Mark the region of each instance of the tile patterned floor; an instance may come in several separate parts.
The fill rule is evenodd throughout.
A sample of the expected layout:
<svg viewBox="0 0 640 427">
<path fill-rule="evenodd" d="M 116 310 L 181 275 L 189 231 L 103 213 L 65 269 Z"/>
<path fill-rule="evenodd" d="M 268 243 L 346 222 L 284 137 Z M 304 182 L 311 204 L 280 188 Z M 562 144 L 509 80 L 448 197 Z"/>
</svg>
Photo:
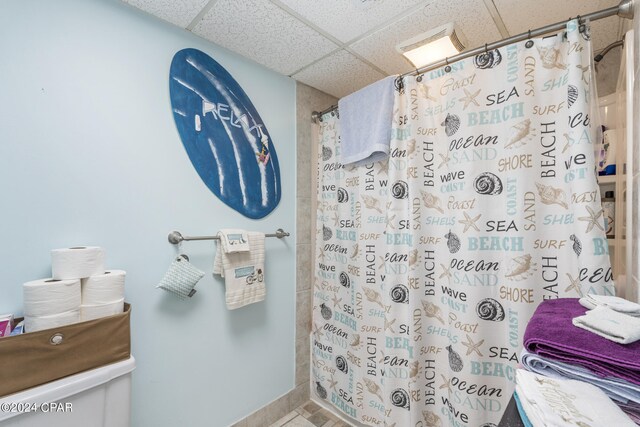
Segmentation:
<svg viewBox="0 0 640 427">
<path fill-rule="evenodd" d="M 270 427 L 351 427 L 352 425 L 344 422 L 328 411 L 324 410 L 318 405 L 312 402 L 308 402 L 299 407 L 294 411 L 269 426 Z"/>
</svg>

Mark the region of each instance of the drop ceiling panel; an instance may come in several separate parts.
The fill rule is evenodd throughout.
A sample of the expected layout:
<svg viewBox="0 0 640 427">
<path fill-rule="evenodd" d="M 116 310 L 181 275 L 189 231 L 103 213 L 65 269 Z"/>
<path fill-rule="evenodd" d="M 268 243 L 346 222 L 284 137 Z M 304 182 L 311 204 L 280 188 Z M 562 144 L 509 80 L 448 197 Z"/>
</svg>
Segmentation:
<svg viewBox="0 0 640 427">
<path fill-rule="evenodd" d="M 397 44 L 418 34 L 453 21 L 468 40 L 468 49 L 503 38 L 486 6 L 495 7 L 499 15 L 494 18 L 502 21 L 511 35 L 617 5 L 617 0 L 347 0 L 124 0 L 123 1 L 182 28 L 190 28 L 195 33 L 278 72 L 295 78 L 312 86 L 338 97 L 344 96 L 390 74 L 398 74 L 413 70 L 413 66 L 394 49 Z M 615 16 L 592 23 L 591 32 L 595 52 L 617 39 L 622 20 Z M 604 66 L 601 73 L 614 73 L 613 67 Z"/>
<path fill-rule="evenodd" d="M 590 32 L 592 40 L 592 44 L 594 52 L 601 50 L 618 39 L 618 33 L 621 19 L 617 17 L 610 17 L 601 20 L 595 21 L 591 24 L 591 28 Z"/>
<path fill-rule="evenodd" d="M 551 0 L 524 1 L 520 0 L 493 0 L 509 32 L 513 35 L 525 32 L 529 29 L 533 29 L 568 19 L 568 18 L 586 14 L 617 5 L 619 0 L 585 0 L 581 1 Z M 592 23 L 591 32 L 594 50 L 600 50 L 610 43 L 616 40 L 618 32 L 619 18 L 615 17 L 610 17 Z"/>
<path fill-rule="evenodd" d="M 338 46 L 314 30 L 270 2 L 262 0 L 218 0 L 212 8 L 194 28 L 193 32 L 215 43 L 227 48 L 283 74 L 288 75 L 335 50 Z"/>
<path fill-rule="evenodd" d="M 337 39 L 345 43 L 391 20 L 416 5 L 429 3 L 434 0 L 320 0 L 278 0 L 300 15 Z"/>
<path fill-rule="evenodd" d="M 207 4 L 209 0 L 123 0 L 123 1 L 160 18 L 183 28 L 187 27 L 197 15 L 203 7 Z"/>
<path fill-rule="evenodd" d="M 498 40 L 502 38 L 482 0 L 451 0 L 434 2 L 406 17 L 374 33 L 350 46 L 354 51 L 378 67 L 390 74 L 400 74 L 414 69 L 410 62 L 396 51 L 396 45 L 416 35 L 427 31 L 449 22 L 454 22 L 468 40 L 471 48 L 490 42 Z"/>
<path fill-rule="evenodd" d="M 340 50 L 316 63 L 312 66 L 292 76 L 295 79 L 320 90 L 339 98 L 343 97 L 385 77 L 385 76 L 366 64 L 350 53 L 344 50 Z"/>
</svg>

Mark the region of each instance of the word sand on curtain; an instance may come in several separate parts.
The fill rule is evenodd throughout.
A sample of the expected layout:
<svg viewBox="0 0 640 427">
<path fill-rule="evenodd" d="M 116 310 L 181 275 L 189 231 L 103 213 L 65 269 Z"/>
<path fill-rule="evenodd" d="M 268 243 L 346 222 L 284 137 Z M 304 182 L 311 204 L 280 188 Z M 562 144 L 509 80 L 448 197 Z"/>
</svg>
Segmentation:
<svg viewBox="0 0 640 427">
<path fill-rule="evenodd" d="M 326 114 L 320 125 L 317 254 L 312 336 L 313 386 L 316 395 L 359 422 L 377 426 L 496 426 L 511 396 L 525 327 L 537 304 L 545 299 L 614 293 L 593 154 L 594 133 L 590 124 L 593 92 L 589 30 L 580 31 L 575 21 L 570 21 L 566 33 L 503 47 L 451 65 L 449 73 L 442 69 L 397 81 L 390 156 L 386 161 L 357 168 L 340 164 L 340 118 Z"/>
</svg>

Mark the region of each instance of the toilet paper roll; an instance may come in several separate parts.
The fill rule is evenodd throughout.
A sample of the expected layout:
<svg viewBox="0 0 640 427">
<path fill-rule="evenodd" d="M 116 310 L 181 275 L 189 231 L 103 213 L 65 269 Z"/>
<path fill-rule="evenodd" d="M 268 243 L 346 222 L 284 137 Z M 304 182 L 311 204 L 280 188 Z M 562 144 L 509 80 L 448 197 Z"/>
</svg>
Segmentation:
<svg viewBox="0 0 640 427">
<path fill-rule="evenodd" d="M 55 328 L 66 325 L 80 322 L 80 310 L 73 310 L 67 312 L 49 316 L 25 316 L 24 320 L 25 332 L 34 332 L 46 329 Z"/>
<path fill-rule="evenodd" d="M 81 303 L 81 282 L 77 279 L 69 280 L 42 279 L 23 283 L 23 306 L 25 316 L 37 317 L 38 316 L 50 316 L 74 310 L 78 310 Z"/>
<path fill-rule="evenodd" d="M 124 298 L 117 301 L 110 303 L 106 304 L 92 305 L 80 305 L 80 315 L 81 321 L 86 321 L 100 318 L 109 316 L 120 313 L 124 312 Z"/>
<path fill-rule="evenodd" d="M 84 246 L 82 247 L 76 247 L 51 250 L 52 266 L 52 275 L 54 279 L 79 279 L 91 276 L 97 274 L 101 274 L 105 272 L 104 263 L 104 253 L 103 249 L 99 247 Z"/>
<path fill-rule="evenodd" d="M 126 272 L 122 270 L 109 270 L 104 273 L 96 275 L 81 280 L 82 294 L 82 305 L 98 305 L 112 303 L 124 298 L 124 288 Z"/>
</svg>

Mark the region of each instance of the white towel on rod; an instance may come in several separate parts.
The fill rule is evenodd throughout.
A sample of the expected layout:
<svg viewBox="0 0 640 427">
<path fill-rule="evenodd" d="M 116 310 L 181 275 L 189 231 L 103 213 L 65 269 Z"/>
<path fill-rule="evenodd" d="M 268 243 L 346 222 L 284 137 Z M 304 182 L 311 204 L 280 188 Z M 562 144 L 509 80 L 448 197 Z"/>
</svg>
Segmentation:
<svg viewBox="0 0 640 427">
<path fill-rule="evenodd" d="M 339 100 L 339 108 L 341 132 L 341 162 L 346 165 L 351 164 L 357 166 L 372 163 L 386 159 L 389 155 L 392 123 L 396 76 L 389 76 Z"/>
<path fill-rule="evenodd" d="M 219 275 L 225 279 L 226 292 L 225 297 L 228 310 L 235 309 L 246 305 L 264 300 L 266 296 L 266 291 L 264 269 L 265 252 L 264 247 L 265 234 L 258 232 L 247 232 L 250 250 L 245 252 L 225 253 L 222 247 L 222 241 L 218 243 L 214 264 L 213 273 Z"/>
</svg>

